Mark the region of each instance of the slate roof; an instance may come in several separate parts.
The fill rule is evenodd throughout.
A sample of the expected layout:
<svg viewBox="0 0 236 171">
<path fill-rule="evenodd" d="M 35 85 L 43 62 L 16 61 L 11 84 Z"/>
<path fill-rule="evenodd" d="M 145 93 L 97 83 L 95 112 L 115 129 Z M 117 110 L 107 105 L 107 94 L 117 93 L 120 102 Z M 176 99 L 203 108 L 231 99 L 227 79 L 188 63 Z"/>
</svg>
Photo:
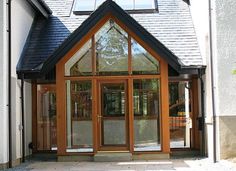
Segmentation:
<svg viewBox="0 0 236 171">
<path fill-rule="evenodd" d="M 189 67 L 195 67 L 202 66 L 203 64 L 198 45 L 189 9 L 188 5 L 181 0 L 159 0 L 158 5 L 159 13 L 145 14 L 131 14 L 132 17 L 157 39 L 169 49 L 173 54 L 177 56 L 184 66 Z M 19 72 L 29 71 L 36 72 L 40 70 L 44 63 L 57 49 L 68 36 L 82 24 L 84 20 L 89 16 L 85 15 L 74 16 L 72 10 L 73 0 L 44 0 L 54 13 L 46 20 L 40 17 L 36 19 L 32 27 L 32 30 L 29 36 L 20 60 L 18 63 L 17 70 Z"/>
</svg>

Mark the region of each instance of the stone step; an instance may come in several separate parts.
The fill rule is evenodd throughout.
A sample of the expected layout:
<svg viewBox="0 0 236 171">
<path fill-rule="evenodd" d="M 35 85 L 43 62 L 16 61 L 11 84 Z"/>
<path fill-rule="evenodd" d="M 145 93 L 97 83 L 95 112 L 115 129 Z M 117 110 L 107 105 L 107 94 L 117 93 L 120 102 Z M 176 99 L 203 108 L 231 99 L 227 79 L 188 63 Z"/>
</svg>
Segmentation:
<svg viewBox="0 0 236 171">
<path fill-rule="evenodd" d="M 172 151 L 171 154 L 171 158 L 186 158 L 197 157 L 201 156 L 200 152 L 197 150 L 175 150 L 177 151 Z"/>
<path fill-rule="evenodd" d="M 94 155 L 94 161 L 97 162 L 115 162 L 124 161 L 128 161 L 132 160 L 132 154 L 128 152 L 98 152 L 98 153 Z"/>
</svg>

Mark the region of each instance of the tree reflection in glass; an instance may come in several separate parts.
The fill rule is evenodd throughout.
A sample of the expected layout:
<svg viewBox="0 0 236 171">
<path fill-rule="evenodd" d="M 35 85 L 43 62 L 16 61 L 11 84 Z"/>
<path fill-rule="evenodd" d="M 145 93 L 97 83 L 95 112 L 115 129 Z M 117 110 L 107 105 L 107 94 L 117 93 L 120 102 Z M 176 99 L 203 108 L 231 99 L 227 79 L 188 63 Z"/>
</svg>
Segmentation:
<svg viewBox="0 0 236 171">
<path fill-rule="evenodd" d="M 127 75 L 128 73 L 128 39 L 127 41 L 128 34 L 119 26 L 112 20 L 111 19 L 95 34 L 96 48 L 97 70 L 97 74 L 100 75 Z"/>
</svg>

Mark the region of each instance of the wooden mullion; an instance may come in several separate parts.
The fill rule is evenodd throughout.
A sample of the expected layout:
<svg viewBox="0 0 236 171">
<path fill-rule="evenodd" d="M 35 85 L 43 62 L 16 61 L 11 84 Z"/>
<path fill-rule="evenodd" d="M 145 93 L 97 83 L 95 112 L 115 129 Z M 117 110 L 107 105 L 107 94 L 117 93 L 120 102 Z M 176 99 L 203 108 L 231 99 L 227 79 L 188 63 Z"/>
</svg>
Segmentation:
<svg viewBox="0 0 236 171">
<path fill-rule="evenodd" d="M 96 50 L 95 47 L 96 49 L 95 45 L 96 47 L 95 41 L 95 37 L 93 34 L 92 39 L 92 75 L 96 75 Z"/>
<path fill-rule="evenodd" d="M 32 136 L 33 150 L 32 148 L 33 153 L 37 152 L 37 85 L 36 83 L 32 83 Z"/>
<path fill-rule="evenodd" d="M 132 58 L 131 43 L 131 37 L 132 36 L 128 35 L 128 71 L 129 75 L 132 75 Z"/>
<path fill-rule="evenodd" d="M 134 151 L 134 119 L 133 102 L 133 79 L 128 79 L 128 117 L 129 115 L 128 119 L 129 127 L 128 126 L 129 130 L 129 149 L 132 154 Z"/>
</svg>

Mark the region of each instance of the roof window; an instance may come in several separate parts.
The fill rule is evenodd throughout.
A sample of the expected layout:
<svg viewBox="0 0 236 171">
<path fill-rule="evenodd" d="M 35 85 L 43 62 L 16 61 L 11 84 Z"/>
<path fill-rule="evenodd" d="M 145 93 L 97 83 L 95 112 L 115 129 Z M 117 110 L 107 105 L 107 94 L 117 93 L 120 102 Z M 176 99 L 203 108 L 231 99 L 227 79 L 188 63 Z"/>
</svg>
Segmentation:
<svg viewBox="0 0 236 171">
<path fill-rule="evenodd" d="M 122 8 L 129 13 L 151 13 L 158 12 L 158 9 L 157 0 L 112 0 L 115 2 Z M 78 15 L 89 14 L 91 13 L 99 7 L 102 3 L 106 1 L 107 0 L 75 0 L 73 11 L 74 11 L 74 14 Z"/>
</svg>

